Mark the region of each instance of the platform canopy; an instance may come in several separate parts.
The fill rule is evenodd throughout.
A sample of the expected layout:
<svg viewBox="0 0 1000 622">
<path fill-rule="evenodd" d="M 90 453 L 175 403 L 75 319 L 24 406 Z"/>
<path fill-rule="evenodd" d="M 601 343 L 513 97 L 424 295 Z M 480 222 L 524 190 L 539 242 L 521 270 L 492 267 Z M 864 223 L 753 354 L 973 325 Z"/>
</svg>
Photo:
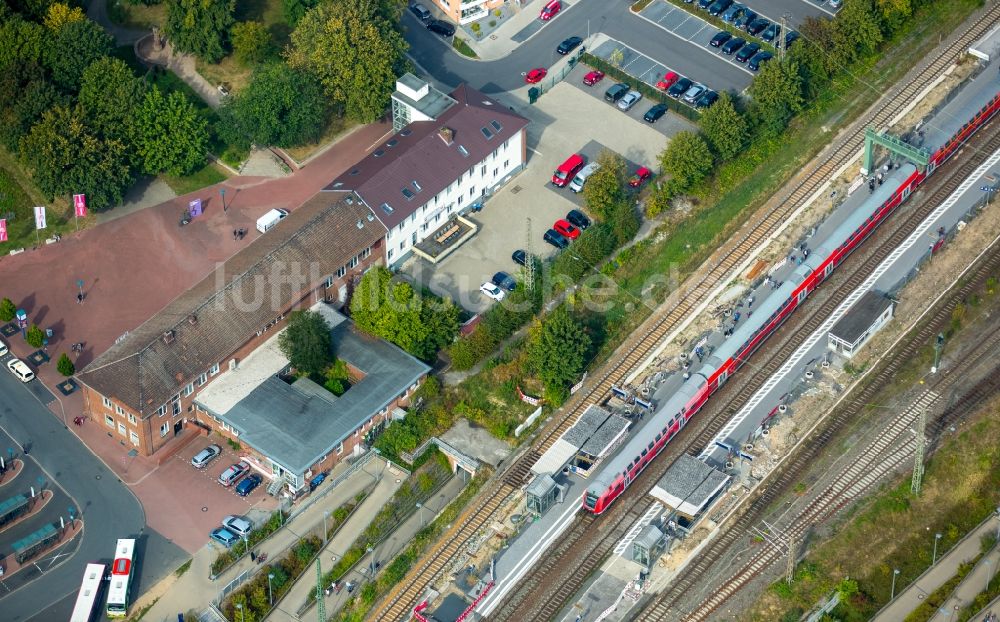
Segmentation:
<svg viewBox="0 0 1000 622">
<path fill-rule="evenodd" d="M 531 469 L 534 474 L 553 474 L 559 471 L 576 455 L 578 448 L 573 444 L 561 438 L 560 438 L 543 454 Z"/>
<path fill-rule="evenodd" d="M 719 492 L 730 480 L 729 476 L 696 458 L 687 454 L 682 454 L 650 491 L 650 495 L 681 514 L 694 518 Z"/>
</svg>

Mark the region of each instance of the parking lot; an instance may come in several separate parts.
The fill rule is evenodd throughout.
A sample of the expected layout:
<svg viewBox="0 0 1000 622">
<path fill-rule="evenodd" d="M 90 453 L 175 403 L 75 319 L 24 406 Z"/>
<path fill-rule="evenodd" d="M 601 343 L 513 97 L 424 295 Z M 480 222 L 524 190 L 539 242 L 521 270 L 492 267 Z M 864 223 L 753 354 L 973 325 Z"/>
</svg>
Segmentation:
<svg viewBox="0 0 1000 622">
<path fill-rule="evenodd" d="M 179 451 L 158 468 L 155 477 L 149 477 L 133 487 L 144 502 L 148 524 L 189 553 L 194 553 L 209 541 L 209 533 L 228 514 L 246 514 L 252 510 L 261 510 L 268 513 L 277 507 L 277 500 L 266 494 L 267 478 L 246 497 L 240 497 L 234 491 L 235 486 L 225 487 L 218 483 L 218 477 L 229 466 L 239 461 L 239 456 L 220 437 L 198 437 Z M 191 458 L 209 444 L 220 445 L 223 453 L 202 469 L 196 469 L 191 464 Z"/>
<path fill-rule="evenodd" d="M 695 129 L 690 122 L 669 112 L 654 125 L 643 122 L 641 117 L 649 102 L 640 102 L 628 116 L 603 100 L 603 92 L 610 83 L 607 78 L 592 89 L 581 84 L 588 67 L 576 67 L 562 82 L 548 91 L 532 106 L 519 107 L 518 112 L 533 121 L 528 128 L 528 160 L 526 168 L 506 186 L 487 200 L 481 212 L 467 216 L 481 226 L 477 235 L 435 266 L 414 257 L 404 264 L 402 273 L 440 295 L 450 297 L 463 307 L 476 313 L 494 304 L 479 293 L 479 286 L 499 270 L 517 276 L 520 267 L 510 259 L 513 250 L 524 249 L 529 238 L 532 252 L 543 257 L 551 256 L 556 250 L 541 239 L 555 220 L 565 217 L 567 212 L 582 205 L 583 195 L 576 195 L 567 188 L 555 188 L 549 183 L 553 172 L 570 154 L 580 153 L 591 160 L 603 146 L 621 155 L 629 164 L 631 173 L 636 165 L 644 165 L 655 170 L 658 156 L 666 146 L 665 128 L 672 132 Z"/>
</svg>

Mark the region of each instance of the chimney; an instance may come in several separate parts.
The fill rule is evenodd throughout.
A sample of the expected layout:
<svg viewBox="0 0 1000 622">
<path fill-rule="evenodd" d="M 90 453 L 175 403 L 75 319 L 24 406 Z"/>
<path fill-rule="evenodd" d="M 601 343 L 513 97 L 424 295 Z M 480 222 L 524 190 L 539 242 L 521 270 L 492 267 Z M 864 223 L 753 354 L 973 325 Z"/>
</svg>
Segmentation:
<svg viewBox="0 0 1000 622">
<path fill-rule="evenodd" d="M 440 138 L 444 141 L 446 145 L 451 146 L 454 141 L 454 130 L 448 127 L 441 127 L 438 132 Z"/>
<path fill-rule="evenodd" d="M 197 315 L 192 313 L 188 317 L 187 319 L 190 325 L 196 325 L 198 320 Z"/>
<path fill-rule="evenodd" d="M 163 333 L 162 338 L 163 342 L 168 345 L 174 341 L 175 337 L 175 332 L 172 330 L 168 330 Z"/>
</svg>

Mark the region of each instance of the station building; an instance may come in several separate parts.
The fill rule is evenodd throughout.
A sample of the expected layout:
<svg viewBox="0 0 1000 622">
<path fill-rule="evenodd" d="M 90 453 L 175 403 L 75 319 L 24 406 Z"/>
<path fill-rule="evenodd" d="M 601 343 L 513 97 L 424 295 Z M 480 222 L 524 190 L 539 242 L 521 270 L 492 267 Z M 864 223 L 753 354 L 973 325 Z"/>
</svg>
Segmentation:
<svg viewBox="0 0 1000 622">
<path fill-rule="evenodd" d="M 882 292 L 874 291 L 868 291 L 857 300 L 848 311 L 831 329 L 828 334 L 828 348 L 848 358 L 853 357 L 867 342 L 874 335 L 893 317 L 894 305 L 893 301 Z"/>
</svg>

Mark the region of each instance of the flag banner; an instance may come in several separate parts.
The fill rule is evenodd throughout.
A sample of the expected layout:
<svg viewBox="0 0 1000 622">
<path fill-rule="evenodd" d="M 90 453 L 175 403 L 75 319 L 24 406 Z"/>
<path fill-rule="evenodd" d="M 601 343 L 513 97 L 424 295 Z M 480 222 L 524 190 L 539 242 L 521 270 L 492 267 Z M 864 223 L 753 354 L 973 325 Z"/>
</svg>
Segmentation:
<svg viewBox="0 0 1000 622">
<path fill-rule="evenodd" d="M 36 227 L 36 229 L 46 229 L 46 217 L 45 206 L 34 206 L 34 212 Z"/>
<path fill-rule="evenodd" d="M 0 219 L 0 242 L 5 242 L 8 240 L 8 236 L 6 219 Z"/>
<path fill-rule="evenodd" d="M 74 194 L 73 199 L 75 214 L 76 217 L 86 217 L 87 213 L 85 198 L 85 194 Z"/>
<path fill-rule="evenodd" d="M 202 215 L 202 202 L 200 198 L 199 199 L 195 199 L 189 202 L 189 213 L 192 218 Z"/>
</svg>

